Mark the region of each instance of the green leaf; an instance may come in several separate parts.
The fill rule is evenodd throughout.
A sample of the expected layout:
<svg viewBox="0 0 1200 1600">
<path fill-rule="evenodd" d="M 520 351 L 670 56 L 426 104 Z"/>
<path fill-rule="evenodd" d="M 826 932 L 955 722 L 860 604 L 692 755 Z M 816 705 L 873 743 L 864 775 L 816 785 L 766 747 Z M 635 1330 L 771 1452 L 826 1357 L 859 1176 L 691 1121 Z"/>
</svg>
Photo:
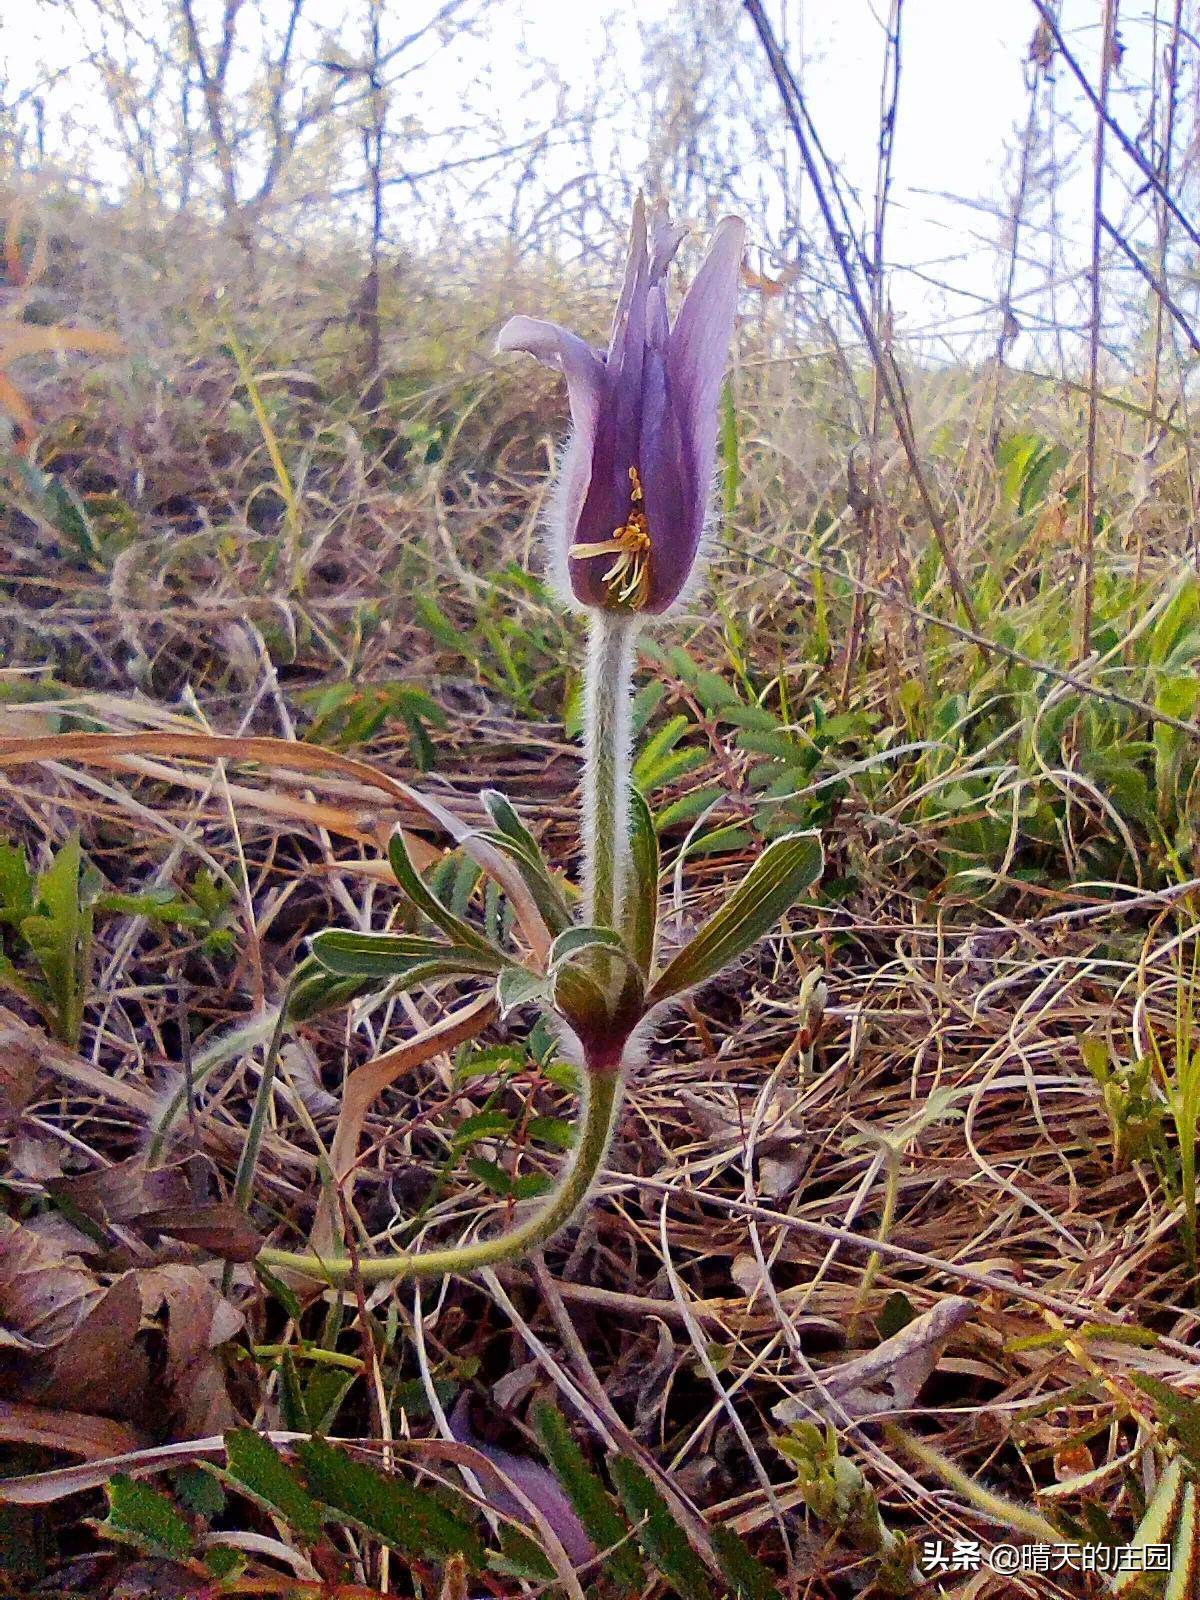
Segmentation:
<svg viewBox="0 0 1200 1600">
<path fill-rule="evenodd" d="M 551 993 L 546 978 L 520 966 L 508 966 L 497 977 L 496 992 L 502 1018 L 516 1008 L 529 1004 L 547 1005 L 551 1003 Z"/>
<path fill-rule="evenodd" d="M 95 909 L 122 915 L 141 916 L 160 923 L 188 927 L 206 927 L 209 920 L 201 908 L 188 902 L 169 888 L 134 893 L 107 892 L 98 896 L 95 902 Z"/>
<path fill-rule="evenodd" d="M 423 916 L 440 928 L 452 942 L 487 952 L 503 959 L 487 939 L 468 922 L 454 914 L 429 890 L 414 866 L 405 846 L 401 830 L 396 829 L 389 840 L 388 853 L 393 872 L 402 891 Z"/>
<path fill-rule="evenodd" d="M 820 837 L 814 833 L 788 834 L 770 843 L 723 907 L 705 924 L 691 942 L 675 956 L 651 988 L 647 998 L 652 1005 L 708 980 L 761 939 L 822 873 L 824 861 Z"/>
<path fill-rule="evenodd" d="M 1189 1482 L 1185 1488 L 1179 1517 L 1178 1530 L 1172 1554 L 1172 1571 L 1163 1593 L 1163 1600 L 1191 1600 L 1196 1593 L 1197 1561 L 1197 1514 L 1195 1485 Z"/>
<path fill-rule="evenodd" d="M 430 1494 L 337 1450 L 321 1437 L 299 1442 L 298 1449 L 312 1495 L 334 1512 L 366 1530 L 390 1546 L 418 1558 L 428 1559 L 430 1555 L 461 1555 L 474 1571 L 484 1565 L 485 1551 L 474 1530 Z"/>
<path fill-rule="evenodd" d="M 724 512 L 726 519 L 731 518 L 736 509 L 742 478 L 739 460 L 738 420 L 731 382 L 727 379 L 723 385 L 721 403 L 720 451 L 722 467 Z"/>
<path fill-rule="evenodd" d="M 549 952 L 548 965 L 552 971 L 558 966 L 585 951 L 595 948 L 628 954 L 620 935 L 610 928 L 597 926 L 571 927 L 556 937 Z"/>
<path fill-rule="evenodd" d="M 1176 1522 L 1184 1489 L 1183 1465 L 1180 1457 L 1174 1457 L 1164 1470 L 1130 1544 L 1134 1548 L 1143 1549 L 1148 1545 L 1165 1543 Z M 1116 1577 L 1112 1585 L 1112 1593 L 1120 1594 L 1133 1587 L 1138 1581 L 1141 1573 L 1131 1568 Z"/>
<path fill-rule="evenodd" d="M 312 956 L 307 956 L 297 967 L 293 976 L 288 999 L 288 1018 L 292 1021 L 303 1021 L 385 987 L 384 981 L 370 981 L 357 978 L 337 977 L 324 969 Z"/>
<path fill-rule="evenodd" d="M 17 924 L 34 910 L 34 880 L 29 868 L 24 848 L 0 840 L 0 923 Z"/>
<path fill-rule="evenodd" d="M 308 1419 L 307 1428 L 315 1432 L 324 1432 L 332 1428 L 343 1403 L 357 1379 L 356 1373 L 315 1366 L 304 1387 L 303 1402 Z"/>
<path fill-rule="evenodd" d="M 625 942 L 642 972 L 648 976 L 654 960 L 658 909 L 659 845 L 653 816 L 646 797 L 634 786 L 630 795 L 630 882 L 625 896 L 623 933 Z"/>
<path fill-rule="evenodd" d="M 780 1600 L 780 1589 L 773 1575 L 766 1566 L 751 1553 L 740 1536 L 732 1528 L 719 1526 L 711 1530 L 713 1548 L 729 1586 L 732 1600 Z"/>
<path fill-rule="evenodd" d="M 553 1181 L 548 1175 L 538 1172 L 531 1172 L 514 1179 L 499 1164 L 482 1157 L 474 1157 L 467 1162 L 467 1169 L 491 1190 L 503 1198 L 522 1200 L 533 1198 L 543 1193 L 552 1186 Z"/>
<path fill-rule="evenodd" d="M 488 835 L 494 845 L 503 850 L 515 861 L 551 933 L 556 934 L 571 926 L 572 917 L 561 889 L 554 877 L 537 841 L 521 821 L 516 811 L 504 795 L 493 789 L 484 789 L 480 797 L 495 826 L 495 832 Z"/>
<path fill-rule="evenodd" d="M 58 1034 L 69 1044 L 77 1045 L 81 1030 L 90 961 L 93 912 L 83 893 L 83 856 L 77 831 L 61 846 L 48 869 L 38 878 L 36 911 L 22 920 L 19 930 L 42 969 L 55 1009 Z"/>
<path fill-rule="evenodd" d="M 340 977 L 374 978 L 386 982 L 397 978 L 409 980 L 414 970 L 437 966 L 440 973 L 476 973 L 494 977 L 504 965 L 503 957 L 489 947 L 454 945 L 416 935 L 394 935 L 383 933 L 358 933 L 342 930 L 325 930 L 313 936 L 311 946 L 314 956 L 326 970 Z"/>
<path fill-rule="evenodd" d="M 455 1131 L 453 1142 L 456 1148 L 464 1148 L 479 1140 L 508 1136 L 513 1131 L 514 1122 L 511 1116 L 500 1110 L 485 1110 L 465 1117 Z"/>
<path fill-rule="evenodd" d="M 630 1458 L 619 1456 L 610 1461 L 610 1470 L 618 1495 L 646 1556 L 684 1600 L 712 1600 L 712 1589 L 705 1569 L 665 1502 L 641 1467 Z"/>
<path fill-rule="evenodd" d="M 635 762 L 633 773 L 633 783 L 646 794 L 666 780 L 664 774 L 672 770 L 669 764 L 676 746 L 682 736 L 693 728 L 693 724 L 687 716 L 677 715 L 669 720 L 647 743 Z M 698 756 L 701 762 L 707 758 L 707 752 L 695 749 L 683 752 L 685 756 Z"/>
<path fill-rule="evenodd" d="M 320 1537 L 322 1522 L 320 1510 L 291 1467 L 268 1440 L 252 1429 L 237 1429 L 225 1433 L 228 1475 L 242 1490 L 268 1509 L 278 1512 L 293 1530 L 311 1540 Z"/>
<path fill-rule="evenodd" d="M 107 1535 L 134 1546 L 150 1555 L 178 1560 L 187 1558 L 192 1553 L 193 1537 L 187 1521 L 168 1498 L 160 1490 L 118 1472 L 108 1482 L 106 1489 L 109 1501 L 108 1517 L 100 1526 Z"/>
<path fill-rule="evenodd" d="M 171 1476 L 174 1491 L 186 1509 L 194 1515 L 211 1520 L 223 1514 L 228 1501 L 223 1485 L 212 1469 L 205 1466 L 193 1465 L 177 1469 Z"/>
<path fill-rule="evenodd" d="M 528 1534 L 503 1524 L 500 1531 L 500 1553 L 489 1552 L 488 1564 L 489 1570 L 520 1579 L 531 1580 L 544 1586 L 547 1581 L 555 1579 L 555 1569 L 535 1540 Z"/>
<path fill-rule="evenodd" d="M 526 1129 L 529 1138 L 539 1143 L 546 1144 L 563 1151 L 570 1149 L 575 1142 L 576 1134 L 574 1126 L 564 1119 L 548 1115 L 542 1115 L 531 1118 Z"/>
<path fill-rule="evenodd" d="M 538 1402 L 533 1409 L 533 1419 L 543 1454 L 569 1498 L 572 1506 L 597 1549 L 610 1551 L 604 1562 L 604 1568 L 618 1593 L 633 1594 L 640 1592 L 645 1584 L 644 1568 L 629 1538 L 629 1531 L 614 1503 L 595 1474 L 591 1471 L 560 1413 L 546 1402 Z"/>
</svg>

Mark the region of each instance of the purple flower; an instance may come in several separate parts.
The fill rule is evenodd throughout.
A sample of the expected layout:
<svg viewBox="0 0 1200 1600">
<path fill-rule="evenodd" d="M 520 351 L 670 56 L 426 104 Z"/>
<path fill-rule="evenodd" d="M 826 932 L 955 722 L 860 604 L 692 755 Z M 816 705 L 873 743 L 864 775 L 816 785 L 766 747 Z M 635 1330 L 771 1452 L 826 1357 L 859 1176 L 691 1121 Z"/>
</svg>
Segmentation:
<svg viewBox="0 0 1200 1600">
<path fill-rule="evenodd" d="M 647 239 L 646 209 L 640 195 L 636 203 L 624 281 L 606 354 L 557 324 L 524 316 L 512 317 L 498 335 L 497 350 L 525 350 L 565 375 L 574 429 L 562 463 L 550 536 L 552 565 L 567 589 L 585 607 L 661 614 L 679 597 L 696 565 L 711 501 L 718 425 L 718 403 L 734 321 L 745 229 L 740 219 L 728 216 L 717 225 L 706 256 L 671 327 L 666 306 L 666 272 L 686 230 L 671 224 L 664 206 L 655 211 Z"/>
</svg>

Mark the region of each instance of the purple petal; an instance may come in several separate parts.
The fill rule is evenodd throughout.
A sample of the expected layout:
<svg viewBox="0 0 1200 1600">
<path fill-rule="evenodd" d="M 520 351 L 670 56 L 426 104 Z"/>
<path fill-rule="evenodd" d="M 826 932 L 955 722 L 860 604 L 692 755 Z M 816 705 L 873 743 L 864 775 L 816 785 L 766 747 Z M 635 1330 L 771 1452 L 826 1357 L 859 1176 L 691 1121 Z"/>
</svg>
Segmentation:
<svg viewBox="0 0 1200 1600">
<path fill-rule="evenodd" d="M 622 286 L 614 313 L 608 355 L 609 362 L 620 361 L 623 352 L 626 321 L 636 293 L 644 288 L 648 261 L 646 220 L 644 199 L 640 192 L 635 202 L 628 249 Z"/>
<path fill-rule="evenodd" d="M 611 455 L 612 414 L 608 399 L 610 385 L 603 360 L 585 340 L 556 324 L 524 316 L 514 316 L 502 327 L 496 342 L 496 351 L 523 350 L 565 375 L 574 429 L 562 462 L 554 510 L 554 536 L 561 551 L 577 536 L 598 462 Z M 603 603 L 602 586 L 595 595 L 581 593 L 576 581 L 582 574 L 573 570 L 567 575 L 580 601 L 593 604 Z M 573 568 L 595 568 L 595 563 L 571 563 Z M 587 573 L 581 576 L 598 579 L 601 574 Z"/>
<path fill-rule="evenodd" d="M 706 517 L 715 462 L 719 399 L 734 324 L 745 229 L 740 219 L 727 217 L 718 225 L 704 261 L 687 294 L 671 334 L 668 347 L 667 376 L 672 405 L 678 410 L 690 490 L 686 533 L 694 557 Z"/>
<path fill-rule="evenodd" d="M 598 412 L 603 398 L 605 369 L 602 357 L 582 338 L 555 323 L 519 315 L 511 318 L 498 333 L 495 348 L 497 352 L 520 350 L 531 354 L 544 364 L 562 372 L 566 379 L 572 416 L 577 432 L 594 435 Z"/>
<path fill-rule="evenodd" d="M 652 284 L 657 284 L 662 280 L 680 244 L 689 231 L 685 225 L 671 223 L 666 203 L 662 202 L 656 207 L 651 226 L 649 251 L 650 255 L 649 277 Z"/>
<path fill-rule="evenodd" d="M 644 609 L 655 614 L 666 609 L 681 591 L 694 561 L 699 533 L 693 541 L 689 529 L 689 487 L 678 416 L 669 391 L 664 352 L 651 348 L 646 351 L 642 428 L 639 453 L 646 501 L 645 509 L 653 540 L 649 591 Z"/>
<path fill-rule="evenodd" d="M 456 1441 L 475 1449 L 496 1467 L 542 1514 L 574 1564 L 580 1567 L 595 1558 L 596 1549 L 558 1480 L 547 1468 L 530 1459 L 499 1448 L 479 1438 L 473 1431 L 470 1423 L 468 1395 L 464 1391 L 456 1404 L 449 1420 L 450 1431 Z M 480 1475 L 488 1502 L 500 1513 L 524 1524 L 528 1514 L 514 1495 L 507 1492 L 487 1476 Z"/>
</svg>

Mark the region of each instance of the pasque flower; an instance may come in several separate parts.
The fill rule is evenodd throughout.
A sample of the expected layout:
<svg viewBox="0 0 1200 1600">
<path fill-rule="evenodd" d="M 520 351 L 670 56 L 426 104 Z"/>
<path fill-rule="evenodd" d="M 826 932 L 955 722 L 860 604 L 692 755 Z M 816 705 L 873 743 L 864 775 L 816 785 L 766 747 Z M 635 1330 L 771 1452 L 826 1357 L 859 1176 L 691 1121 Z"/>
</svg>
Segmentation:
<svg viewBox="0 0 1200 1600">
<path fill-rule="evenodd" d="M 656 210 L 648 232 L 645 205 L 640 195 L 635 206 L 625 276 L 606 353 L 559 325 L 526 316 L 513 316 L 499 333 L 497 350 L 524 350 L 563 373 L 567 383 L 574 430 L 563 459 L 550 531 L 552 565 L 564 586 L 584 607 L 629 613 L 662 613 L 679 597 L 696 567 L 712 497 L 720 393 L 734 321 L 745 228 L 740 219 L 727 216 L 716 228 L 706 256 L 672 326 L 667 311 L 665 274 L 686 230 L 670 223 L 665 206 Z"/>
</svg>

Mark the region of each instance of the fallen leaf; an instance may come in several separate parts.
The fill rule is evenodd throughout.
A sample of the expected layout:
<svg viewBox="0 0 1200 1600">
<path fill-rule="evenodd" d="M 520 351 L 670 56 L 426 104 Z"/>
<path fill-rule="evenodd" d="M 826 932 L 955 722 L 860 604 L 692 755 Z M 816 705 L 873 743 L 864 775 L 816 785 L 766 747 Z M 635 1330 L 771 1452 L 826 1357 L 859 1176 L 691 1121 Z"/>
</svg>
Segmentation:
<svg viewBox="0 0 1200 1600">
<path fill-rule="evenodd" d="M 91 1308 L 103 1297 L 104 1289 L 78 1258 L 68 1255 L 30 1229 L 25 1228 L 5 1216 L 0 1216 L 0 1328 L 7 1344 L 33 1351 L 52 1349 L 68 1336 Z"/>
<path fill-rule="evenodd" d="M 0 1439 L 7 1443 L 21 1443 L 48 1447 L 90 1461 L 137 1450 L 144 1442 L 140 1435 L 129 1427 L 104 1417 L 0 1400 Z"/>
<path fill-rule="evenodd" d="M 790 1398 L 773 1407 L 773 1416 L 784 1424 L 811 1419 L 815 1412 L 837 1422 L 847 1415 L 853 1419 L 878 1416 L 909 1409 L 932 1372 L 947 1341 L 974 1311 L 971 1300 L 951 1295 L 863 1356 L 820 1372 L 821 1387 L 802 1398 Z"/>
</svg>

